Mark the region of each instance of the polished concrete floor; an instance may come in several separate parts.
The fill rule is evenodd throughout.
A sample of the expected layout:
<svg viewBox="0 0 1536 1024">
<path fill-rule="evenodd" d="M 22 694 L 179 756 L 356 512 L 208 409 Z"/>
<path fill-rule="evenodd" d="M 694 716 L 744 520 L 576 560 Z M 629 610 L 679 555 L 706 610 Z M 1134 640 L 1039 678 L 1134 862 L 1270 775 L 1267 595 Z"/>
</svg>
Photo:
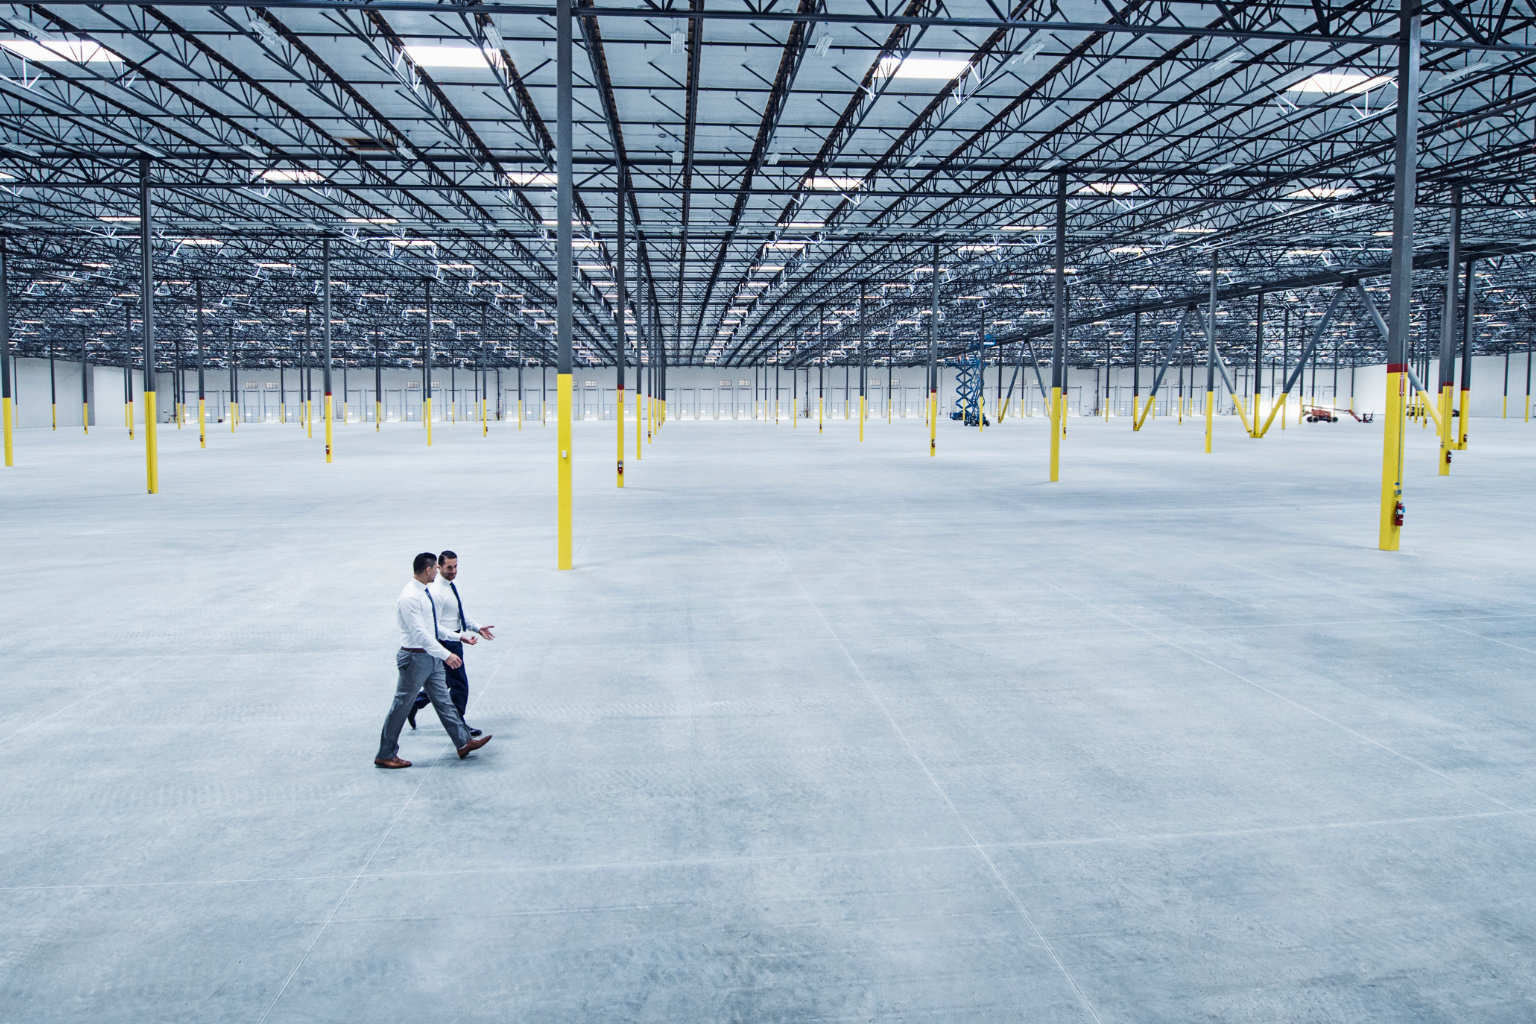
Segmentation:
<svg viewBox="0 0 1536 1024">
<path fill-rule="evenodd" d="M 0 714 L 0 1020 L 113 1022 L 923 1020 L 1063 1022 L 1529 1021 L 1536 1018 L 1536 546 L 1536 425 L 1480 420 L 1450 479 L 1435 478 L 1430 439 L 1411 428 L 1403 551 L 1375 550 L 1380 424 L 1305 425 L 1253 442 L 1225 421 L 1208 456 L 1194 424 L 1161 419 L 1134 437 L 1125 422 L 1072 421 L 1061 484 L 1046 485 L 1044 422 L 1014 421 L 980 435 L 946 422 L 933 460 L 921 424 L 872 422 L 860 447 L 852 424 L 672 423 L 614 490 L 612 425 L 577 428 L 576 571 L 553 571 L 553 429 L 440 427 L 429 451 L 418 427 L 341 428 L 333 466 L 294 425 L 214 432 L 204 452 L 190 431 L 164 431 L 160 495 L 142 494 L 142 452 L 119 430 L 20 433 L 16 468 L 0 472 L 4 701 Z M 501 637 L 470 652 L 471 720 L 496 738 L 461 763 L 429 711 L 402 743 L 410 771 L 377 771 L 370 762 L 394 682 L 392 604 L 417 549 L 458 550 L 464 597 Z"/>
</svg>

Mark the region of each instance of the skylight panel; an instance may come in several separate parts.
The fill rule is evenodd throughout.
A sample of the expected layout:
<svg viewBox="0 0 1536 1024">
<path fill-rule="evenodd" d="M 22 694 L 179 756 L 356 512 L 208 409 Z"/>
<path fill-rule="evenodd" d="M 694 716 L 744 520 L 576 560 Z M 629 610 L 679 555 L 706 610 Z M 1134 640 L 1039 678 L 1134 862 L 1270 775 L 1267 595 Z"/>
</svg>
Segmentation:
<svg viewBox="0 0 1536 1024">
<path fill-rule="evenodd" d="M 1286 91 L 1293 92 L 1306 92 L 1335 95 L 1341 94 L 1346 95 L 1362 93 L 1392 82 L 1394 77 L 1387 75 L 1373 75 L 1363 72 L 1345 71 L 1347 72 L 1322 72 L 1316 73 L 1288 87 Z"/>
<path fill-rule="evenodd" d="M 881 59 L 877 65 L 876 77 L 883 78 L 950 81 L 969 70 L 971 64 L 968 59 L 888 56 Z"/>
<path fill-rule="evenodd" d="M 0 47 L 36 63 L 122 63 L 122 57 L 87 38 L 66 38 L 44 39 L 0 39 Z"/>
<path fill-rule="evenodd" d="M 470 44 L 406 44 L 404 48 L 406 55 L 419 67 L 426 69 L 480 69 L 492 66 L 500 66 L 501 60 L 500 52 L 490 47 L 482 47 Z"/>
</svg>

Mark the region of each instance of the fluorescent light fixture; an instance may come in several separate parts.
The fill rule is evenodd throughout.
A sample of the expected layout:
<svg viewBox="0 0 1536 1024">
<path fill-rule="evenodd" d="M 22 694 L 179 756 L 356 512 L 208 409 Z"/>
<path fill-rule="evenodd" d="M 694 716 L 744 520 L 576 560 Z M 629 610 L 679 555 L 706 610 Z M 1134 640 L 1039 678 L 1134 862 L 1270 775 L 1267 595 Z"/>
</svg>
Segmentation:
<svg viewBox="0 0 1536 1024">
<path fill-rule="evenodd" d="M 1153 285 L 1145 284 L 1133 284 L 1129 286 L 1129 290 L 1148 290 L 1154 287 Z"/>
<path fill-rule="evenodd" d="M 1216 228 L 1197 226 L 1177 226 L 1172 229 L 1174 233 L 1181 234 L 1208 234 L 1215 233 Z"/>
<path fill-rule="evenodd" d="M 952 80 L 970 69 L 970 61 L 966 59 L 886 56 L 880 60 L 876 69 L 876 77 L 884 77 L 947 81 Z"/>
<path fill-rule="evenodd" d="M 1079 191 L 1105 195 L 1125 195 L 1138 191 L 1140 186 L 1134 182 L 1116 181 L 1087 182 Z"/>
<path fill-rule="evenodd" d="M 748 313 L 748 308 L 729 308 L 727 311 L 728 314 L 737 315 L 744 315 Z"/>
<path fill-rule="evenodd" d="M 1048 226 L 1041 225 L 1009 224 L 1000 226 L 1000 231 L 1011 232 L 1043 232 L 1051 230 Z"/>
<path fill-rule="evenodd" d="M 1313 92 L 1327 94 L 1355 94 L 1365 92 L 1393 81 L 1393 77 L 1389 75 L 1372 75 L 1362 72 L 1318 72 L 1288 87 L 1286 91 L 1297 92 Z"/>
<path fill-rule="evenodd" d="M 57 63 L 61 62 L 82 63 L 120 63 L 123 58 L 91 40 L 78 38 L 30 39 L 0 39 L 0 46 L 34 63 Z"/>
<path fill-rule="evenodd" d="M 599 243 L 595 240 L 582 238 L 572 238 L 571 243 L 573 249 L 589 249 L 598 247 Z"/>
<path fill-rule="evenodd" d="M 603 264 L 587 262 L 578 264 L 579 268 L 586 271 L 592 271 L 607 272 L 607 264 Z"/>
<path fill-rule="evenodd" d="M 286 262 L 257 262 L 256 266 L 263 269 L 276 270 L 293 269 L 293 264 Z"/>
<path fill-rule="evenodd" d="M 434 248 L 438 245 L 435 241 L 426 239 L 414 239 L 392 238 L 387 241 L 391 247 L 400 248 Z"/>
<path fill-rule="evenodd" d="M 851 176 L 829 175 L 815 175 L 805 178 L 805 186 L 812 190 L 835 191 L 851 191 L 856 190 L 863 184 L 863 179 Z"/>
<path fill-rule="evenodd" d="M 966 244 L 959 246 L 959 251 L 967 253 L 989 253 L 998 251 L 999 245 L 978 244 Z"/>
<path fill-rule="evenodd" d="M 1341 198 L 1354 194 L 1355 189 L 1347 186 L 1308 186 L 1296 190 L 1287 194 L 1286 198 L 1301 199 L 1328 199 Z"/>
<path fill-rule="evenodd" d="M 793 220 L 791 221 L 782 223 L 780 227 L 793 230 L 812 230 L 824 227 L 824 220 Z"/>
<path fill-rule="evenodd" d="M 184 238 L 179 240 L 179 244 L 190 246 L 209 246 L 216 247 L 224 245 L 223 241 L 217 239 L 216 238 Z"/>
<path fill-rule="evenodd" d="M 508 179 L 514 186 L 525 187 L 554 187 L 557 183 L 557 177 L 554 172 L 546 171 L 511 171 L 506 173 Z"/>
<path fill-rule="evenodd" d="M 756 269 L 761 272 L 776 273 L 785 269 L 785 266 L 780 264 L 762 264 Z"/>
<path fill-rule="evenodd" d="M 446 270 L 473 270 L 475 266 L 471 263 L 439 263 L 435 264 L 439 269 Z"/>
<path fill-rule="evenodd" d="M 102 270 L 111 269 L 111 264 L 96 262 L 88 262 L 82 264 L 83 267 L 93 269 Z"/>
<path fill-rule="evenodd" d="M 345 223 L 361 225 L 365 224 L 374 225 L 392 225 L 399 222 L 396 218 L 388 217 L 374 217 L 370 218 L 356 217 L 350 217 L 345 219 Z"/>
<path fill-rule="evenodd" d="M 1108 250 L 1111 254 L 1134 255 L 1141 255 L 1146 251 L 1144 247 L 1138 246 L 1117 246 Z"/>
<path fill-rule="evenodd" d="M 812 244 L 807 241 L 785 240 L 777 240 L 766 243 L 765 248 L 771 249 L 792 250 L 801 250 Z"/>
<path fill-rule="evenodd" d="M 1326 254 L 1329 251 L 1325 249 L 1314 249 L 1298 248 L 1286 250 L 1286 255 L 1292 257 L 1302 257 L 1321 256 Z"/>
<path fill-rule="evenodd" d="M 322 175 L 317 171 L 299 168 L 272 168 L 261 172 L 258 176 L 259 180 L 271 183 L 295 183 L 310 184 L 319 182 L 323 180 Z"/>
<path fill-rule="evenodd" d="M 70 311 L 73 314 L 93 314 L 98 311 L 94 308 L 71 308 Z M 40 321 L 22 321 L 26 323 L 40 323 Z"/>
<path fill-rule="evenodd" d="M 484 68 L 490 65 L 500 66 L 500 52 L 491 48 L 467 44 L 412 44 L 404 45 L 404 51 L 413 63 L 422 68 Z"/>
<path fill-rule="evenodd" d="M 918 324 L 918 321 L 914 319 L 902 319 L 897 321 L 898 325 L 907 326 L 914 326 Z"/>
<path fill-rule="evenodd" d="M 98 219 L 104 222 L 111 223 L 138 223 L 139 217 L 135 215 L 102 215 Z"/>
</svg>

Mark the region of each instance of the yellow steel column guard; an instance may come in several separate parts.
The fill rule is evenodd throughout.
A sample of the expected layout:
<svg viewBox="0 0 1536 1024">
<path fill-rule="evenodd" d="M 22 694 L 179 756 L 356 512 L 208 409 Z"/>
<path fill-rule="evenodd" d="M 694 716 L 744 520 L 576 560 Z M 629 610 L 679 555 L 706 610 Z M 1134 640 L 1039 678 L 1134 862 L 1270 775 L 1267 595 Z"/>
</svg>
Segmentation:
<svg viewBox="0 0 1536 1024">
<path fill-rule="evenodd" d="M 324 396 L 324 425 L 325 463 L 331 463 L 333 454 L 333 396 L 328 391 Z"/>
<path fill-rule="evenodd" d="M 864 424 L 866 416 L 866 397 L 862 392 L 859 398 L 859 408 L 860 412 L 859 427 L 859 442 L 863 444 L 864 438 Z"/>
<path fill-rule="evenodd" d="M 1140 395 L 1133 395 L 1133 412 L 1132 419 L 1133 431 L 1140 431 L 1143 419 L 1141 414 Z"/>
<path fill-rule="evenodd" d="M 3 418 L 3 435 L 4 465 L 10 467 L 14 465 L 13 442 L 13 410 L 11 397 L 5 396 L 0 401 L 3 405 L 3 410 L 0 414 Z M 4 372 L 7 368 L 0 368 L 0 372 Z"/>
<path fill-rule="evenodd" d="M 481 402 L 481 410 L 482 432 L 482 436 L 488 436 L 488 416 L 487 401 L 482 395 Z"/>
<path fill-rule="evenodd" d="M 1462 389 L 1460 413 L 1457 423 L 1457 450 L 1465 450 L 1467 446 L 1467 422 L 1469 418 L 1470 402 L 1470 389 Z"/>
<path fill-rule="evenodd" d="M 230 424 L 230 431 L 234 434 L 238 420 L 238 401 L 232 401 L 229 414 Z"/>
<path fill-rule="evenodd" d="M 1267 433 L 1276 417 L 1277 413 L 1283 417 L 1285 404 L 1288 402 L 1288 393 L 1282 393 L 1278 398 L 1276 403 L 1271 409 L 1269 414 L 1264 423 L 1263 427 L 1258 432 L 1256 436 L 1262 437 Z M 1282 420 L 1282 430 L 1283 428 L 1283 419 Z"/>
<path fill-rule="evenodd" d="M 1060 466 L 1060 448 L 1062 439 L 1058 421 L 1060 414 L 1062 395 L 1060 386 L 1053 386 L 1050 401 L 1050 439 L 1049 462 L 1049 481 L 1054 482 L 1059 482 Z"/>
<path fill-rule="evenodd" d="M 89 403 L 87 401 L 82 403 L 82 419 L 83 433 L 89 434 Z"/>
<path fill-rule="evenodd" d="M 375 422 L 376 432 L 379 432 L 381 428 L 382 412 L 382 403 L 376 396 L 375 409 Z"/>
<path fill-rule="evenodd" d="M 206 402 L 204 398 L 200 396 L 198 404 L 198 419 L 200 448 L 206 448 Z"/>
<path fill-rule="evenodd" d="M 625 391 L 621 386 L 617 391 L 617 413 L 616 417 L 617 429 L 617 467 L 616 486 L 622 489 L 624 485 L 624 421 Z"/>
<path fill-rule="evenodd" d="M 1245 410 L 1240 397 L 1234 390 L 1232 394 L 1235 408 L 1240 418 L 1246 432 L 1252 435 L 1253 429 Z"/>
<path fill-rule="evenodd" d="M 635 407 L 635 450 L 637 462 L 643 460 L 643 407 L 645 403 L 645 396 L 643 390 L 643 379 L 641 375 L 641 368 L 637 367 L 637 385 Z"/>
<path fill-rule="evenodd" d="M 984 431 L 985 417 L 985 402 L 984 389 L 978 389 L 978 432 Z"/>
<path fill-rule="evenodd" d="M 1404 390 L 1406 375 L 1399 369 L 1389 365 L 1386 377 L 1386 406 L 1379 519 L 1379 546 L 1381 550 L 1395 551 L 1399 549 L 1400 533 L 1396 511 L 1402 494 L 1401 487 L 1405 401 Z"/>
<path fill-rule="evenodd" d="M 936 426 L 937 404 L 937 389 L 930 389 L 927 414 L 930 438 L 930 456 L 936 456 Z"/>
<path fill-rule="evenodd" d="M 52 424 L 51 429 L 56 430 L 57 428 L 57 406 L 54 402 L 51 407 Z M 1506 419 L 1507 417 L 1507 395 L 1506 397 L 1505 403 L 1506 407 Z"/>
<path fill-rule="evenodd" d="M 426 441 L 429 448 L 432 444 L 432 403 L 430 395 L 424 397 L 424 419 L 426 426 Z"/>
<path fill-rule="evenodd" d="M 822 432 L 823 428 L 824 408 L 824 396 L 818 395 L 818 433 Z"/>
<path fill-rule="evenodd" d="M 135 405 L 134 400 L 129 399 L 125 407 L 125 413 L 126 423 L 130 440 L 135 439 Z"/>
<path fill-rule="evenodd" d="M 1214 392 L 1208 389 L 1205 394 L 1205 423 L 1204 450 L 1207 454 L 1212 452 L 1213 418 L 1214 414 Z"/>
<path fill-rule="evenodd" d="M 158 492 L 158 460 L 156 410 L 156 391 L 147 389 L 143 394 L 145 404 L 147 493 L 154 494 Z"/>
<path fill-rule="evenodd" d="M 517 402 L 517 415 L 518 429 L 520 432 L 523 428 L 524 415 L 523 414 L 523 401 L 520 397 Z"/>
<path fill-rule="evenodd" d="M 567 570 L 572 568 L 572 470 L 571 449 L 572 427 L 572 375 L 567 373 L 557 374 L 557 569 Z"/>
<path fill-rule="evenodd" d="M 1452 434 L 1454 422 L 1451 415 L 1453 402 L 1453 385 L 1442 385 L 1438 401 L 1440 414 L 1439 431 L 1439 447 L 1437 467 L 1437 474 L 1443 476 L 1450 475 L 1451 458 L 1449 453 L 1456 448 Z"/>
</svg>

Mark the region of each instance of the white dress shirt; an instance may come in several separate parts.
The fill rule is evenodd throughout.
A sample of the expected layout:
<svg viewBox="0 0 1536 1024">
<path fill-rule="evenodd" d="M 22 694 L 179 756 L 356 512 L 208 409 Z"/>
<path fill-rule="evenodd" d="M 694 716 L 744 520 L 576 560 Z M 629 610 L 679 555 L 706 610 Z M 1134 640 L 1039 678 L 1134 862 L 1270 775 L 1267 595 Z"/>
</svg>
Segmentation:
<svg viewBox="0 0 1536 1024">
<path fill-rule="evenodd" d="M 413 577 L 406 583 L 397 600 L 397 621 L 401 634 L 401 648 L 419 648 L 441 660 L 445 660 L 451 653 L 439 643 L 433 628 L 432 598 L 426 586 Z"/>
<path fill-rule="evenodd" d="M 427 589 L 436 606 L 438 621 L 438 639 L 463 641 L 480 630 L 480 624 L 464 613 L 463 620 L 466 629 L 460 630 L 462 604 L 451 583 L 440 576 Z"/>
</svg>

